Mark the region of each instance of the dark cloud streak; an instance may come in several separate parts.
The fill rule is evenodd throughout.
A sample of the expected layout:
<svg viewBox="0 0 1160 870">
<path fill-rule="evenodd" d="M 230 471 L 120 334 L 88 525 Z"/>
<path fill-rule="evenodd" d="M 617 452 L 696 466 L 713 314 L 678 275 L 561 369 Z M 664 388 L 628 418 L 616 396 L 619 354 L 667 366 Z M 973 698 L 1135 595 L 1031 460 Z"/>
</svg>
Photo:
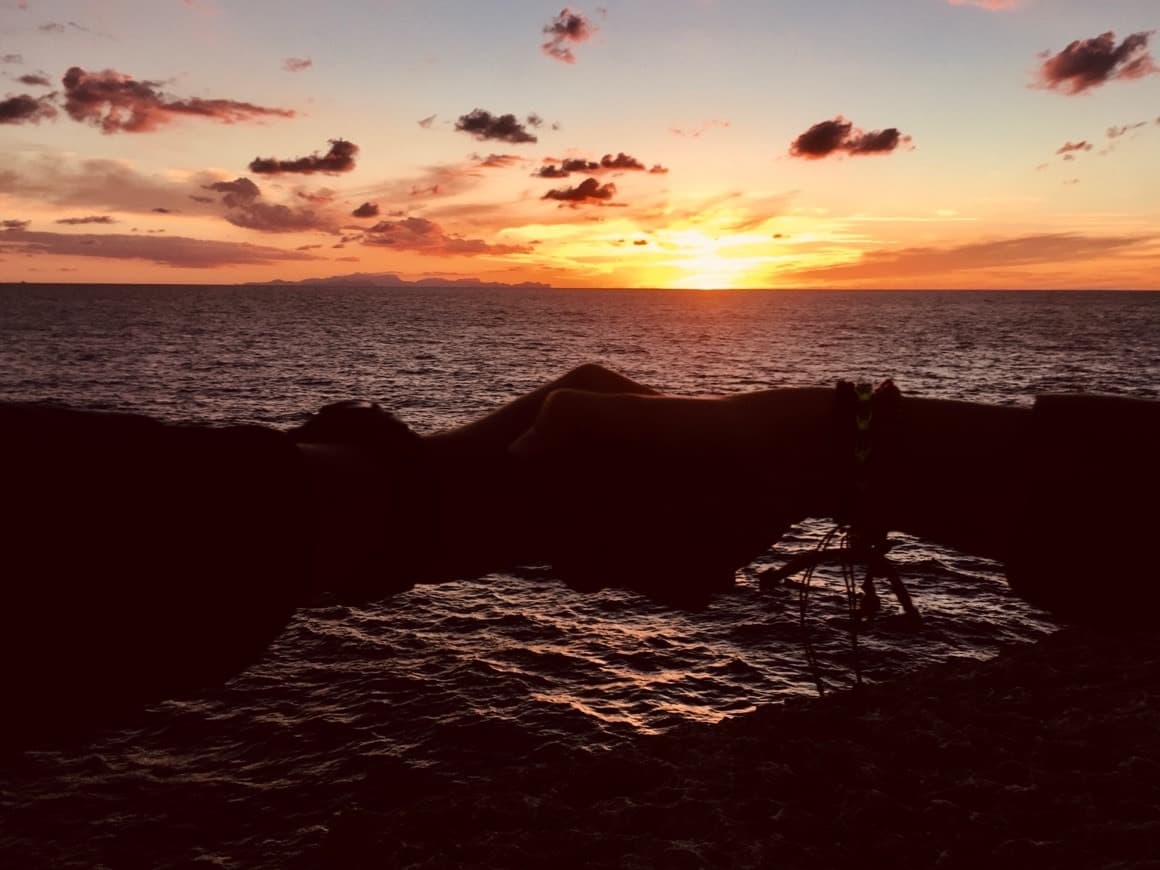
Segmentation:
<svg viewBox="0 0 1160 870">
<path fill-rule="evenodd" d="M 860 156 L 893 153 L 900 145 L 912 142 L 910 136 L 901 134 L 895 127 L 878 131 L 864 132 L 854 128 L 852 123 L 840 115 L 833 119 L 817 123 L 796 138 L 790 145 L 789 154 L 794 157 L 813 160 L 822 159 L 835 154 L 847 154 L 851 156 Z"/>
<path fill-rule="evenodd" d="M 97 215 L 90 216 L 55 219 L 55 223 L 65 225 L 113 224 L 117 222 L 114 218 L 108 215 Z"/>
<path fill-rule="evenodd" d="M 460 117 L 456 122 L 454 130 L 467 133 L 480 141 L 492 140 L 508 142 L 514 144 L 533 143 L 538 142 L 538 137 L 528 131 L 524 125 L 519 122 L 513 114 L 495 116 L 487 111 L 478 108 Z"/>
<path fill-rule="evenodd" d="M 590 177 L 574 187 L 550 190 L 540 198 L 547 200 L 554 200 L 569 205 L 576 206 L 593 203 L 601 204 L 610 200 L 617 194 L 617 187 L 611 183 L 602 184 L 595 178 Z"/>
<path fill-rule="evenodd" d="M 592 161 L 582 158 L 570 158 L 559 161 L 558 165 L 549 157 L 547 163 L 533 174 L 536 177 L 551 179 L 568 178 L 573 172 L 580 173 L 597 174 L 613 172 L 645 172 L 651 174 L 666 174 L 669 170 L 658 164 L 649 169 L 639 160 L 621 151 L 614 156 L 606 153 L 599 161 Z"/>
<path fill-rule="evenodd" d="M 57 117 L 57 109 L 50 103 L 51 95 L 37 98 L 26 94 L 21 94 L 0 101 L 0 124 L 11 124 L 38 123 L 43 120 L 50 120 Z"/>
<path fill-rule="evenodd" d="M 355 167 L 355 157 L 359 151 L 359 146 L 349 141 L 341 139 L 329 140 L 330 147 L 326 154 L 321 155 L 316 152 L 308 156 L 287 160 L 281 160 L 273 158 L 255 158 L 249 165 L 248 169 L 256 174 L 337 174 L 352 171 Z"/>
</svg>

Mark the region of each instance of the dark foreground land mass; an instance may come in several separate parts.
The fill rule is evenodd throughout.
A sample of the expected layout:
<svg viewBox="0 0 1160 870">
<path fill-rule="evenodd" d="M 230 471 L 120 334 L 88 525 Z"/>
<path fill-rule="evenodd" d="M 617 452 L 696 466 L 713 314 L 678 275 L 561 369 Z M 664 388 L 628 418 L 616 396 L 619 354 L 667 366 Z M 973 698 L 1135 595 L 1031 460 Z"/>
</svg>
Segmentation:
<svg viewBox="0 0 1160 870">
<path fill-rule="evenodd" d="M 456 790 L 374 812 L 351 810 L 332 822 L 320 864 L 329 867 L 719 867 L 1160 868 L 1160 637 L 1067 630 L 984 663 L 952 663 L 882 686 L 771 707 L 709 727 L 697 726 L 606 753 L 510 771 L 490 783 Z"/>
</svg>

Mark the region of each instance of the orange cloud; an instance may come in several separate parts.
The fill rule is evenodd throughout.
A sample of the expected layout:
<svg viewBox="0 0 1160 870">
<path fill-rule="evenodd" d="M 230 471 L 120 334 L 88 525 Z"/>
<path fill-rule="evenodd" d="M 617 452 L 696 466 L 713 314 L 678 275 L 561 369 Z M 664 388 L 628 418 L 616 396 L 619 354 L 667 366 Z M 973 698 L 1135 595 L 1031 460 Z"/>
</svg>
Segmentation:
<svg viewBox="0 0 1160 870">
<path fill-rule="evenodd" d="M 1073 233 L 1053 233 L 1032 235 L 939 248 L 919 247 L 866 253 L 857 262 L 795 270 L 792 276 L 833 281 L 888 281 L 923 276 L 939 276 L 955 272 L 1030 266 L 1087 260 L 1100 256 L 1119 254 L 1157 240 L 1158 236 L 1089 236 Z"/>
</svg>

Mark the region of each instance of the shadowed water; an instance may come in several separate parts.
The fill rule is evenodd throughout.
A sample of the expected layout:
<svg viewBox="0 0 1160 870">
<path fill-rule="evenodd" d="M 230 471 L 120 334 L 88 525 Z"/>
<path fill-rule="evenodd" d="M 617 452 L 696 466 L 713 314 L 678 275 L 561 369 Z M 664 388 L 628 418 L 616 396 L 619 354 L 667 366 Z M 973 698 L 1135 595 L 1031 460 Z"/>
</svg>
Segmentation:
<svg viewBox="0 0 1160 870">
<path fill-rule="evenodd" d="M 129 729 L 106 733 L 83 747 L 27 753 L 0 768 L 0 853 L 19 857 L 18 866 L 123 866 L 147 855 L 141 866 L 280 867 L 318 843 L 334 814 L 353 805 L 387 807 L 471 778 L 496 777 L 521 760 L 550 761 L 691 721 L 710 722 L 816 688 L 803 653 L 807 636 L 816 647 L 824 676 L 835 688 L 849 684 L 854 660 L 844 621 L 845 603 L 836 574 L 820 572 L 803 630 L 795 592 L 760 593 L 751 569 L 704 613 L 675 613 L 622 590 L 580 595 L 555 582 L 547 570 L 529 570 L 413 591 L 372 607 L 307 612 L 295 620 L 260 664 L 203 698 L 157 705 Z M 1076 390 L 1160 397 L 1160 294 L 1058 293 L 750 293 L 209 288 L 0 288 L 0 397 L 149 413 L 167 419 L 288 425 L 324 402 L 346 397 L 377 398 L 423 432 L 469 420 L 583 362 L 597 361 L 666 391 L 694 396 L 892 375 L 907 393 L 1027 405 L 1035 393 Z M 926 621 L 917 633 L 889 614 L 861 639 L 856 661 L 866 680 L 884 680 L 950 657 L 987 657 L 1003 644 L 1029 641 L 1052 629 L 1052 623 L 1008 593 L 995 565 L 905 538 L 895 551 Z M 795 529 L 777 552 L 813 546 L 821 525 Z"/>
</svg>

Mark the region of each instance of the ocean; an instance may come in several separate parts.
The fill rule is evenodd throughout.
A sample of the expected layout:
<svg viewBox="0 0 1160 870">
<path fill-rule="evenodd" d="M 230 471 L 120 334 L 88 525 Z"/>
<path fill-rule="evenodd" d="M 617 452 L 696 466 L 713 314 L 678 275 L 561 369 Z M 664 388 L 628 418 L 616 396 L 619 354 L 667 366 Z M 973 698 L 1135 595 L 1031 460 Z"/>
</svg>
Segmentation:
<svg viewBox="0 0 1160 870">
<path fill-rule="evenodd" d="M 706 724 L 818 690 L 803 647 L 810 637 L 827 685 L 849 687 L 855 663 L 843 621 L 845 600 L 837 574 L 820 572 L 804 631 L 793 591 L 760 592 L 754 572 L 813 545 L 824 525 L 798 526 L 701 613 L 671 611 L 621 589 L 581 595 L 559 583 L 541 566 L 410 592 L 371 606 L 303 611 L 257 666 L 198 698 L 157 704 L 130 727 L 104 732 L 82 747 L 37 750 L 0 763 L 0 864 L 16 867 L 286 867 L 308 860 L 337 816 L 355 807 L 382 810 L 520 768 L 600 752 L 694 723 Z M 892 376 L 906 394 L 1028 405 L 1038 393 L 1080 391 L 1160 398 L 1160 293 L 1054 292 L 744 292 L 11 285 L 0 287 L 0 398 L 144 413 L 170 420 L 289 426 L 325 402 L 350 397 L 379 400 L 423 433 L 463 423 L 585 362 L 598 362 L 664 391 L 691 397 Z M 894 552 L 925 619 L 917 632 L 889 613 L 860 638 L 857 665 L 869 683 L 899 678 L 942 660 L 991 657 L 1003 646 L 1032 642 L 1057 628 L 1050 619 L 1010 594 L 996 565 L 902 536 Z"/>
</svg>

